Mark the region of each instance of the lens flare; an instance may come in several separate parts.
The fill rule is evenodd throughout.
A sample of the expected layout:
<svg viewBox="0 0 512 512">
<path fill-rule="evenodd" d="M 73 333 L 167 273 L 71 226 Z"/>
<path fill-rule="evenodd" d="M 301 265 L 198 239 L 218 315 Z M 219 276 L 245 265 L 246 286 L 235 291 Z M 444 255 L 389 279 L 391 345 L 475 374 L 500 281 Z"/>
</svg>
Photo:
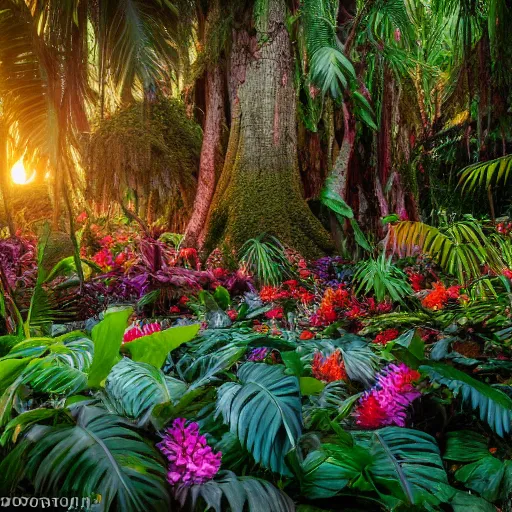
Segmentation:
<svg viewBox="0 0 512 512">
<path fill-rule="evenodd" d="M 19 159 L 13 166 L 11 171 L 11 175 L 12 179 L 15 184 L 24 185 L 29 183 L 33 181 L 35 177 L 35 171 L 29 177 L 24 165 L 23 158 Z"/>
</svg>

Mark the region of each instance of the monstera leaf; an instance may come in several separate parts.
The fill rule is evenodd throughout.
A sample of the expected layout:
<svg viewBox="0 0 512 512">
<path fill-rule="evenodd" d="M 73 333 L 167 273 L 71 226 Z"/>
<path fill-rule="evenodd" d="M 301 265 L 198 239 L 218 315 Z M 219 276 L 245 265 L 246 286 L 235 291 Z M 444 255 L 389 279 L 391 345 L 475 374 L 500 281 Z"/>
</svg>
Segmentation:
<svg viewBox="0 0 512 512">
<path fill-rule="evenodd" d="M 460 393 L 464 401 L 469 403 L 474 410 L 478 409 L 480 413 L 480 419 L 487 422 L 492 429 L 501 437 L 510 432 L 512 419 L 512 400 L 506 394 L 471 377 L 465 373 L 450 366 L 439 363 L 431 363 L 427 365 L 420 366 L 420 370 L 426 373 L 432 380 L 444 385 L 451 389 L 456 395 Z"/>
<path fill-rule="evenodd" d="M 16 477 L 24 476 L 33 484 L 36 492 L 46 496 L 80 495 L 85 496 L 102 495 L 101 510 L 122 510 L 127 512 L 144 510 L 168 510 L 167 495 L 165 481 L 165 465 L 154 448 L 149 445 L 134 431 L 130 429 L 122 418 L 97 407 L 81 407 L 77 409 L 76 425 L 61 424 L 56 426 L 35 425 L 27 433 L 17 448 L 2 462 L 2 466 L 17 468 Z M 6 483 L 1 481 L 0 488 L 6 488 Z M 12 487 L 14 483 L 10 481 L 8 486 Z M 22 452 L 25 456 L 20 461 Z"/>
<path fill-rule="evenodd" d="M 449 499 L 454 494 L 449 485 L 437 445 L 432 437 L 420 431 L 394 427 L 388 427 L 372 432 L 353 432 L 353 444 L 346 442 L 337 445 L 323 444 L 320 448 L 309 453 L 302 463 L 294 466 L 298 475 L 302 491 L 307 497 L 318 499 L 333 497 L 349 485 L 352 490 L 377 494 L 381 502 L 389 508 L 393 508 L 403 504 L 410 506 L 427 504 L 435 506 Z"/>
<path fill-rule="evenodd" d="M 230 427 L 230 431 L 239 438 L 241 444 L 251 452 L 256 462 L 281 474 L 290 474 L 284 462 L 285 455 L 294 447 L 302 432 L 300 389 L 297 377 L 285 375 L 284 366 L 278 365 L 271 366 L 255 363 L 245 363 L 238 372 L 239 383 L 226 383 L 219 388 L 216 410 L 216 416 L 222 414 L 224 422 Z"/>
<path fill-rule="evenodd" d="M 185 393 L 187 386 L 184 382 L 167 376 L 160 370 L 149 364 L 135 362 L 123 357 L 123 360 L 113 367 L 106 381 L 104 400 L 108 408 L 116 413 L 130 418 L 139 420 L 139 424 L 144 424 L 155 406 L 169 402 L 175 402 Z"/>
<path fill-rule="evenodd" d="M 251 477 L 238 477 L 230 471 L 221 471 L 215 479 L 204 484 L 188 487 L 182 486 L 176 491 L 175 496 L 183 508 L 187 503 L 190 510 L 212 510 L 216 512 L 221 512 L 228 509 L 232 512 L 294 512 L 295 506 L 293 502 L 286 494 L 275 487 L 269 481 Z M 205 507 L 200 505 L 204 503 Z"/>
</svg>

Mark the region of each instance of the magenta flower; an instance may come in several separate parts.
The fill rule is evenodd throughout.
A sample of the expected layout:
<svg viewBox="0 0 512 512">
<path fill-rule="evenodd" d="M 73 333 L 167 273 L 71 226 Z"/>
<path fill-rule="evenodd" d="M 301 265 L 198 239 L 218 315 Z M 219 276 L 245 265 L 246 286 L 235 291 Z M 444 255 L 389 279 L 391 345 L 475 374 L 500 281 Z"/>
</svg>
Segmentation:
<svg viewBox="0 0 512 512">
<path fill-rule="evenodd" d="M 221 463 L 221 452 L 214 453 L 212 449 L 207 443 L 205 437 L 199 434 L 199 427 L 197 423 L 193 422 L 186 426 L 186 418 L 179 418 L 173 421 L 172 428 L 167 428 L 165 435 L 161 442 L 156 445 L 169 461 L 167 480 L 172 485 L 182 484 L 188 486 L 205 483 L 213 478 L 219 470 Z"/>
<path fill-rule="evenodd" d="M 407 409 L 412 402 L 422 394 L 411 384 L 420 378 L 419 372 L 411 369 L 402 363 L 397 364 L 390 364 L 387 368 L 383 369 L 377 377 L 377 382 L 373 388 L 363 394 L 354 413 L 357 425 L 366 429 L 371 429 L 391 425 L 405 426 Z"/>
<path fill-rule="evenodd" d="M 161 331 L 161 325 L 157 322 L 143 325 L 136 325 L 127 330 L 124 334 L 123 339 L 123 343 L 131 342 L 136 339 Z"/>
</svg>

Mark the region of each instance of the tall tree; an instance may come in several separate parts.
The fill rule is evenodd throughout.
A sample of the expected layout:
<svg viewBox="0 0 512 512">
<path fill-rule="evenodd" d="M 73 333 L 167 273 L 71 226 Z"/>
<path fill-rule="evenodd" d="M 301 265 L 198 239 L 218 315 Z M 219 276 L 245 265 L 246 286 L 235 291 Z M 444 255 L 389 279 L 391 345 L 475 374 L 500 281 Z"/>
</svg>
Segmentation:
<svg viewBox="0 0 512 512">
<path fill-rule="evenodd" d="M 224 168 L 218 185 L 209 215 L 206 248 L 211 249 L 224 242 L 236 247 L 263 232 L 273 235 L 305 254 L 316 255 L 331 248 L 331 239 L 303 198 L 298 166 L 297 139 L 297 95 L 295 90 L 293 61 L 290 37 L 286 25 L 287 7 L 284 0 L 269 0 L 248 6 L 254 17 L 244 13 L 244 23 L 236 29 L 233 36 L 230 65 L 231 128 Z M 250 24 L 254 19 L 254 31 Z"/>
</svg>

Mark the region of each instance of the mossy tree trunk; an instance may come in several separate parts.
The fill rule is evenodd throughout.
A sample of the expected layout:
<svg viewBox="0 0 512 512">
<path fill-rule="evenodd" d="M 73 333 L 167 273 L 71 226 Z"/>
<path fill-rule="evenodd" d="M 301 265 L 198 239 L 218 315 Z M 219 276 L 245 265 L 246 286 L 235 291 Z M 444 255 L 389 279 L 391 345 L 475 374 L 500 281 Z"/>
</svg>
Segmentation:
<svg viewBox="0 0 512 512">
<path fill-rule="evenodd" d="M 230 76 L 238 77 L 236 91 L 231 91 L 232 117 L 230 137 L 224 169 L 210 211 L 206 249 L 210 250 L 224 242 L 237 249 L 247 240 L 263 232 L 273 235 L 305 255 L 313 256 L 331 248 L 331 238 L 310 210 L 303 197 L 298 164 L 296 106 L 297 100 L 293 77 L 293 65 L 290 39 L 285 25 L 286 9 L 285 0 L 269 0 L 267 9 L 256 21 L 256 34 L 252 35 L 244 50 L 248 56 L 244 73 L 242 69 L 230 70 Z M 237 47 L 237 41 L 243 41 L 246 36 L 238 37 L 235 33 L 232 54 L 237 55 L 242 49 Z M 237 59 L 238 66 L 244 59 Z M 243 29 L 243 34 L 251 33 Z"/>
</svg>

